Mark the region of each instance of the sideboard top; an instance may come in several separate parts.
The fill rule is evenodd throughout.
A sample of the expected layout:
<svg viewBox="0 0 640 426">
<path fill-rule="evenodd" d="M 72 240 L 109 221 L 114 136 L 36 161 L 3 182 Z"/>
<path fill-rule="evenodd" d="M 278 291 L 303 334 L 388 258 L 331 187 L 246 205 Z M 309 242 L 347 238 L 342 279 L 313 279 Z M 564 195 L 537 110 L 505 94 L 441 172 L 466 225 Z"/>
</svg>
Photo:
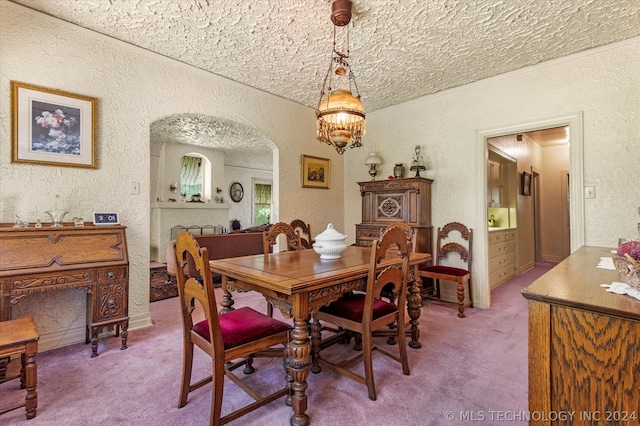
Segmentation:
<svg viewBox="0 0 640 426">
<path fill-rule="evenodd" d="M 611 257 L 613 248 L 585 246 L 579 249 L 534 282 L 522 292 L 523 296 L 528 299 L 541 301 L 547 303 L 568 306 L 636 320 L 640 320 L 640 301 L 627 295 L 620 295 L 608 292 L 600 284 L 610 284 L 615 281 L 620 282 L 621 278 L 616 270 L 601 269 L 596 267 L 602 257 Z"/>
</svg>

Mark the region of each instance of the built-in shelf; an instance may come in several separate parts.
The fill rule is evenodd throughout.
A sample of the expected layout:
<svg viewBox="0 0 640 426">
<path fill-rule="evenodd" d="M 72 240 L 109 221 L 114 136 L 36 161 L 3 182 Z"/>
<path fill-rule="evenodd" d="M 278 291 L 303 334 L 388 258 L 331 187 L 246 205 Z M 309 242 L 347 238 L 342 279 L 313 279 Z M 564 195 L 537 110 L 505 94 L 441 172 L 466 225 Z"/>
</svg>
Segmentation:
<svg viewBox="0 0 640 426">
<path fill-rule="evenodd" d="M 155 202 L 151 204 L 151 209 L 200 209 L 223 210 L 228 210 L 231 206 L 227 203 L 203 203 L 181 202 L 168 202 Z"/>
</svg>

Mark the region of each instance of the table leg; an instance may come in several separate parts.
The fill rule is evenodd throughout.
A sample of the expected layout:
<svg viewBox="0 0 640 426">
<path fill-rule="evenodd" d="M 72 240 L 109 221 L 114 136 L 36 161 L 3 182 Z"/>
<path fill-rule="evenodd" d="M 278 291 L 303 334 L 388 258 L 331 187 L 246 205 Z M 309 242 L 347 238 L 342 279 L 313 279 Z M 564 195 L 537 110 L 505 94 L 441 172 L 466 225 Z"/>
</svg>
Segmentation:
<svg viewBox="0 0 640 426">
<path fill-rule="evenodd" d="M 222 308 L 218 313 L 225 313 L 234 310 L 233 306 L 234 302 L 230 291 L 228 290 L 227 281 L 227 277 L 222 277 L 221 287 L 223 291 L 223 295 L 221 303 Z"/>
<path fill-rule="evenodd" d="M 305 412 L 307 409 L 307 398 L 306 394 L 307 384 L 306 380 L 309 374 L 311 361 L 311 344 L 309 338 L 309 322 L 310 316 L 308 312 L 308 304 L 306 299 L 300 295 L 295 295 L 292 303 L 294 324 L 288 349 L 288 363 L 293 381 L 291 385 L 292 390 L 291 405 L 294 412 L 290 420 L 290 424 L 294 426 L 305 426 L 309 424 L 309 419 Z"/>
<path fill-rule="evenodd" d="M 407 302 L 408 314 L 410 318 L 409 324 L 410 322 L 411 341 L 409 342 L 409 346 L 416 349 L 422 346 L 419 340 L 420 334 L 418 324 L 419 326 L 419 318 L 421 314 L 422 301 L 421 292 L 421 279 L 416 265 L 413 270 L 414 274 L 413 278 L 410 283 L 407 298 Z"/>
<path fill-rule="evenodd" d="M 319 358 L 321 339 L 321 330 L 322 326 L 318 320 L 314 318 L 314 319 L 311 323 L 310 329 L 311 331 L 311 338 L 312 356 L 311 354 L 312 364 L 311 371 L 316 374 L 321 372 L 321 367 L 319 364 Z"/>
</svg>

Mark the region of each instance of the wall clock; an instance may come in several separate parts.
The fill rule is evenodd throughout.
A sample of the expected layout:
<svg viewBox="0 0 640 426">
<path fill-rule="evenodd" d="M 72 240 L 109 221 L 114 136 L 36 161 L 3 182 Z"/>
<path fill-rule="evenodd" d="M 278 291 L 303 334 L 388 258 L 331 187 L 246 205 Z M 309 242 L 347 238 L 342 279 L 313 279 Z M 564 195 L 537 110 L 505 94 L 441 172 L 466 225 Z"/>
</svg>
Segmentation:
<svg viewBox="0 0 640 426">
<path fill-rule="evenodd" d="M 231 184 L 230 189 L 230 198 L 235 202 L 239 202 L 243 199 L 244 193 L 242 185 L 238 182 L 235 182 Z"/>
</svg>

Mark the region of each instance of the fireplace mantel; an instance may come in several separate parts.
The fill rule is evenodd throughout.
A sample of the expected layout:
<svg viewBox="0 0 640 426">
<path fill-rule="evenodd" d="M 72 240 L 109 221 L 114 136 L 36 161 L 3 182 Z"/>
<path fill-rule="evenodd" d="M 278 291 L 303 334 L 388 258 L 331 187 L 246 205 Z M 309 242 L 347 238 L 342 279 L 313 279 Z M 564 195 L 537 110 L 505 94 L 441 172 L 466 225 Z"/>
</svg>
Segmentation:
<svg viewBox="0 0 640 426">
<path fill-rule="evenodd" d="M 230 206 L 228 203 L 205 203 L 183 202 L 155 202 L 151 204 L 151 209 L 201 209 L 224 210 L 229 210 Z"/>
</svg>

